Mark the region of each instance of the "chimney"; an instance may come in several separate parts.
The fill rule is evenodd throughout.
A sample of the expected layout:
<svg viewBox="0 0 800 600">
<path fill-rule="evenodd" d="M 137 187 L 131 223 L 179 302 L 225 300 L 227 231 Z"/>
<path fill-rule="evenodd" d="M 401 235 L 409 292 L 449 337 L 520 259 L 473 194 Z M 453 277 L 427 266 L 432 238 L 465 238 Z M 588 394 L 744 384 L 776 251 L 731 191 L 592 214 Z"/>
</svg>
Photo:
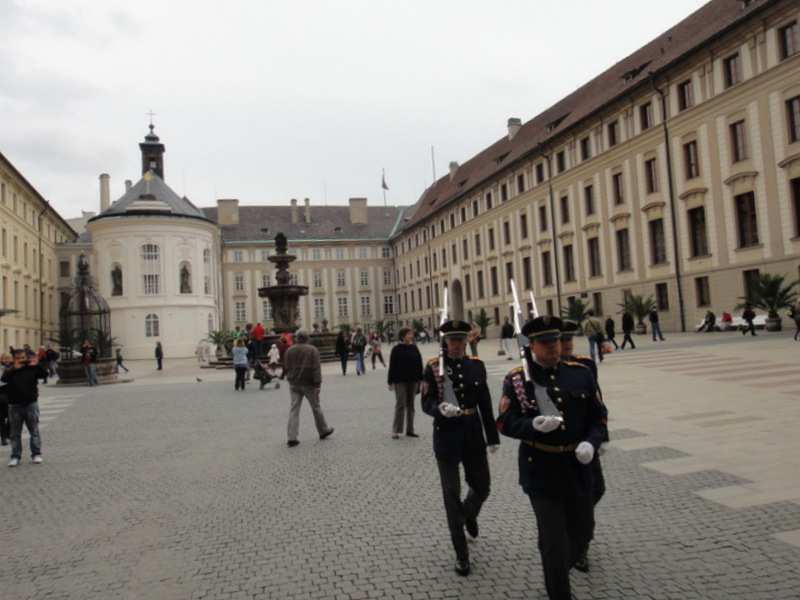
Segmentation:
<svg viewBox="0 0 800 600">
<path fill-rule="evenodd" d="M 349 198 L 350 216 L 350 223 L 354 225 L 357 224 L 368 224 L 367 202 L 367 198 Z"/>
<path fill-rule="evenodd" d="M 109 208 L 110 204 L 110 176 L 107 174 L 101 174 L 99 178 L 100 182 L 100 212 L 101 214 Z"/>
<path fill-rule="evenodd" d="M 130 180 L 125 180 L 125 188 L 126 194 L 132 187 L 132 181 Z"/>
<path fill-rule="evenodd" d="M 238 199 L 217 199 L 217 205 L 218 209 L 217 213 L 218 225 L 235 225 L 239 224 Z"/>
<path fill-rule="evenodd" d="M 452 181 L 455 177 L 459 167 L 459 163 L 455 161 L 451 161 L 449 166 L 450 168 L 450 180 Z"/>
<path fill-rule="evenodd" d="M 295 199 L 291 199 L 291 222 L 293 223 L 297 223 L 298 221 L 297 206 L 297 200 Z"/>
<path fill-rule="evenodd" d="M 311 223 L 310 205 L 310 201 L 309 198 L 305 198 L 305 222 L 307 223 Z"/>
<path fill-rule="evenodd" d="M 509 118 L 507 123 L 508 129 L 508 137 L 509 141 L 513 140 L 522 127 L 522 123 L 520 118 Z"/>
</svg>

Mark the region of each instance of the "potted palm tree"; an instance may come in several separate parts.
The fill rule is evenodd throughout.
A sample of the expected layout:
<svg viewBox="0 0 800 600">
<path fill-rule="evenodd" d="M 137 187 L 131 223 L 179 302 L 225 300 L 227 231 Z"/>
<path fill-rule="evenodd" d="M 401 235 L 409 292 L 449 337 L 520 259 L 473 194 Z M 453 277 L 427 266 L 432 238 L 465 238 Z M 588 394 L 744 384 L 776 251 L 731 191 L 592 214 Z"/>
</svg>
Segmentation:
<svg viewBox="0 0 800 600">
<path fill-rule="evenodd" d="M 767 273 L 760 275 L 757 281 L 751 285 L 747 295 L 738 298 L 742 301 L 735 307 L 736 311 L 741 309 L 749 303 L 753 308 L 764 310 L 767 314 L 765 326 L 765 331 L 780 331 L 782 323 L 780 312 L 793 306 L 798 295 L 794 288 L 800 281 L 799 279 L 785 285 L 786 275 L 775 275 Z"/>
<path fill-rule="evenodd" d="M 205 341 L 213 343 L 216 348 L 216 355 L 217 359 L 221 358 L 223 354 L 223 347 L 227 340 L 231 338 L 232 335 L 230 331 L 226 330 L 217 330 L 215 331 L 210 331 Z"/>
<path fill-rule="evenodd" d="M 562 307 L 561 312 L 561 319 L 572 321 L 581 326 L 583 321 L 587 318 L 588 314 L 592 307 L 579 298 L 570 298 L 566 307 Z M 579 336 L 583 334 L 582 328 L 578 330 Z"/>
<path fill-rule="evenodd" d="M 624 303 L 620 303 L 619 306 L 625 309 L 629 313 L 635 317 L 636 321 L 636 326 L 635 331 L 637 335 L 641 335 L 646 334 L 647 328 L 644 320 L 649 314 L 655 303 L 652 294 L 645 299 L 642 295 L 632 295 L 628 297 Z"/>
<path fill-rule="evenodd" d="M 486 328 L 492 323 L 492 319 L 486 311 L 485 308 L 481 308 L 479 312 L 473 319 L 475 326 L 479 329 L 481 338 L 486 338 Z"/>
</svg>

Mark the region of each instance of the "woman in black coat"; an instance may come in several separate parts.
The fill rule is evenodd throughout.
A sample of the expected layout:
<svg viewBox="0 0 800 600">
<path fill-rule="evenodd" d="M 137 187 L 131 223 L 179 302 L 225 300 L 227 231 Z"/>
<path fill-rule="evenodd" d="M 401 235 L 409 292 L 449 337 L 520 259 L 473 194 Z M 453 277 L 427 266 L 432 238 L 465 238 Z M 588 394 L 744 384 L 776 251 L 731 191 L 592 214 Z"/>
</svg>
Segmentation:
<svg viewBox="0 0 800 600">
<path fill-rule="evenodd" d="M 335 343 L 335 354 L 340 358 L 343 375 L 346 375 L 348 357 L 350 350 L 350 338 L 344 331 L 340 330 Z"/>
<path fill-rule="evenodd" d="M 398 333 L 399 343 L 393 347 L 390 356 L 387 380 L 389 390 L 394 391 L 396 400 L 392 433 L 392 439 L 398 439 L 403 431 L 404 419 L 406 435 L 410 437 L 418 437 L 414 430 L 415 398 L 420 389 L 420 383 L 423 377 L 423 361 L 420 351 L 413 342 L 414 334 L 412 328 L 402 327 Z"/>
</svg>

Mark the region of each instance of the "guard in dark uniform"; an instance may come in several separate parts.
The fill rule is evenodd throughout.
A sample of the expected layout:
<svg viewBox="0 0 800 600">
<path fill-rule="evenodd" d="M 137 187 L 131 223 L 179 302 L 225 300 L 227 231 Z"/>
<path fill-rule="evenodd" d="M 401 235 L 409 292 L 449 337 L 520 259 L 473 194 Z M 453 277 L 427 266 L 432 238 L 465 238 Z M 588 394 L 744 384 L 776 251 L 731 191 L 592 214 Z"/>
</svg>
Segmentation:
<svg viewBox="0 0 800 600">
<path fill-rule="evenodd" d="M 465 526 L 471 538 L 478 538 L 478 514 L 490 491 L 490 474 L 486 451 L 487 443 L 493 453 L 499 446 L 499 436 L 494 419 L 485 366 L 481 360 L 465 354 L 467 333 L 471 330 L 469 324 L 454 320 L 443 324 L 440 329 L 444 345 L 442 355 L 429 361 L 425 369 L 422 391 L 422 410 L 433 417 L 433 447 L 439 470 L 448 524 L 456 556 L 456 571 L 461 575 L 468 575 L 470 568 Z M 466 497 L 462 502 L 459 463 L 463 465 L 468 491 Z M 443 360 L 444 377 L 439 368 Z"/>
<path fill-rule="evenodd" d="M 530 339 L 531 358 L 526 361 L 532 381 L 526 381 L 524 368 L 513 369 L 505 378 L 497 423 L 502 434 L 522 440 L 519 449 L 520 484 L 530 499 L 537 521 L 539 549 L 541 556 L 547 593 L 550 600 L 571 600 L 569 572 L 592 538 L 594 528 L 593 501 L 592 497 L 594 480 L 590 464 L 597 450 L 607 438 L 606 414 L 594 377 L 589 369 L 577 363 L 562 361 L 560 355 L 561 319 L 543 315 L 527 323 L 521 332 Z"/>
<path fill-rule="evenodd" d="M 589 356 L 574 354 L 573 338 L 579 327 L 577 323 L 565 320 L 562 325 L 561 332 L 561 357 L 563 362 L 577 362 L 589 368 L 595 378 L 598 383 L 598 366 Z M 591 464 L 594 478 L 593 493 L 593 506 L 596 506 L 605 493 L 605 481 L 600 460 L 600 456 L 604 453 L 608 443 L 607 438 L 595 454 Z M 588 545 L 576 562 L 575 567 L 578 571 L 588 572 L 589 568 L 588 557 Z M 598 384 L 598 392 L 602 395 Z"/>
</svg>

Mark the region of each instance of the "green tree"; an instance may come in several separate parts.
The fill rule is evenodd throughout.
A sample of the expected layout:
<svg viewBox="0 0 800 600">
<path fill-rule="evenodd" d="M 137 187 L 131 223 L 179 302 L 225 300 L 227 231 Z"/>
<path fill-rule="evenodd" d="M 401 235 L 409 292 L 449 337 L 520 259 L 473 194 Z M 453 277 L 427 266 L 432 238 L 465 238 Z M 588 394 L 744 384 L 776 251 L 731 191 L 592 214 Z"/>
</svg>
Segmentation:
<svg viewBox="0 0 800 600">
<path fill-rule="evenodd" d="M 486 333 L 486 328 L 492 324 L 492 319 L 486 311 L 485 308 L 481 308 L 477 315 L 473 317 L 473 322 L 480 331 L 481 337 L 485 337 Z"/>
<path fill-rule="evenodd" d="M 652 293 L 646 300 L 642 295 L 632 295 L 628 297 L 624 303 L 620 303 L 619 306 L 623 308 L 637 319 L 638 324 L 644 324 L 644 320 L 649 314 L 652 308 L 655 304 Z"/>
<path fill-rule="evenodd" d="M 588 317 L 588 312 L 593 309 L 589 304 L 585 303 L 581 298 L 570 298 L 567 305 L 561 309 L 561 318 L 575 322 L 580 326 L 584 320 Z"/>
<path fill-rule="evenodd" d="M 352 324 L 348 322 L 345 322 L 338 325 L 340 331 L 348 335 L 351 334 L 354 328 Z"/>
<path fill-rule="evenodd" d="M 204 341 L 210 342 L 214 344 L 217 350 L 221 350 L 223 346 L 228 340 L 232 338 L 232 334 L 230 330 L 222 330 L 210 331 L 208 335 Z"/>
<path fill-rule="evenodd" d="M 381 340 L 385 339 L 385 333 L 388 328 L 391 324 L 391 321 L 387 321 L 386 319 L 380 319 L 373 322 L 370 326 L 373 330 L 377 333 Z"/>
<path fill-rule="evenodd" d="M 420 332 L 424 330 L 424 323 L 422 319 L 414 319 L 412 322 L 411 327 L 415 333 L 417 337 Z"/>
<path fill-rule="evenodd" d="M 799 279 L 785 285 L 786 275 L 761 274 L 758 280 L 752 284 L 747 295 L 739 298 L 742 302 L 736 306 L 735 310 L 743 309 L 747 303 L 754 308 L 760 309 L 767 312 L 768 318 L 774 319 L 779 318 L 779 310 L 791 308 L 798 296 L 794 289 L 800 281 Z"/>
</svg>

